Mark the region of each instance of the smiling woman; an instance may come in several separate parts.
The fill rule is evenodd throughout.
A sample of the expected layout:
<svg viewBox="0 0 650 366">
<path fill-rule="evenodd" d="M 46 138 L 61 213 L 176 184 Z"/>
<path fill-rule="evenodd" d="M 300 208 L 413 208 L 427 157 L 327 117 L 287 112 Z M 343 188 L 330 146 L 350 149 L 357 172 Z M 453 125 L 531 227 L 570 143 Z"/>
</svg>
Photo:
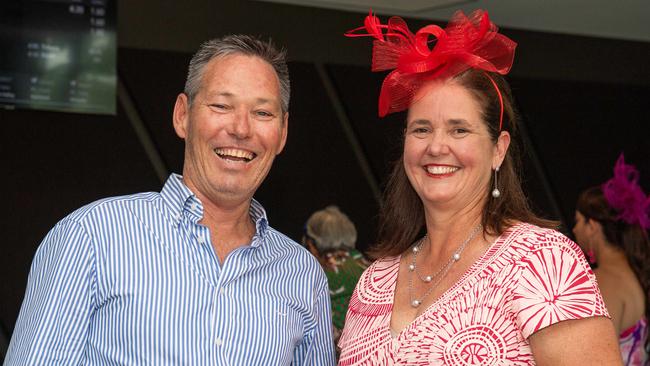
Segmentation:
<svg viewBox="0 0 650 366">
<path fill-rule="evenodd" d="M 473 96 L 461 85 L 448 81 L 447 86 L 435 81 L 424 85 L 416 96 L 416 100 L 409 109 L 407 124 L 405 134 L 403 162 L 406 174 L 413 188 L 423 202 L 431 203 L 468 206 L 470 201 L 481 202 L 486 196 L 483 192 L 488 185 L 491 176 L 490 171 L 499 164 L 509 143 L 509 134 L 501 134 L 499 145 L 493 144 L 486 125 L 482 121 L 479 105 Z M 453 202 L 459 200 L 468 202 Z"/>
<path fill-rule="evenodd" d="M 380 220 L 379 241 L 370 251 L 378 260 L 364 272 L 351 299 L 344 330 L 339 343 L 341 350 L 340 365 L 428 364 L 469 365 L 519 364 L 523 365 L 620 364 L 614 332 L 594 277 L 577 245 L 553 229 L 556 223 L 536 217 L 530 209 L 518 178 L 518 156 L 514 143 L 518 122 L 509 86 L 503 77 L 512 65 L 515 43 L 500 34 L 484 12 L 478 11 L 467 17 L 459 11 L 445 29 L 430 24 L 413 35 L 402 19 L 393 17 L 385 25 L 372 15 L 366 18 L 365 27 L 351 31 L 350 36 L 370 35 L 374 37 L 373 70 L 394 69 L 384 81 L 379 101 L 379 115 L 407 109 L 403 155 L 396 163 L 387 184 Z"/>
</svg>

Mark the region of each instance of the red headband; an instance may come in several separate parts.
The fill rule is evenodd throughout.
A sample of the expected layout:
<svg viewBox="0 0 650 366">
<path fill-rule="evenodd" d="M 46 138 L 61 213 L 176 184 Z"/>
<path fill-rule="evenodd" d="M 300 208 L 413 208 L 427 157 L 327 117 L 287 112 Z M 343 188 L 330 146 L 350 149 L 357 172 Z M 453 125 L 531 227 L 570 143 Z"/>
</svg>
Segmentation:
<svg viewBox="0 0 650 366">
<path fill-rule="evenodd" d="M 387 24 L 381 24 L 378 18 L 370 13 L 365 19 L 364 26 L 349 31 L 344 34 L 349 37 L 371 36 L 375 38 L 373 45 L 372 71 L 381 71 L 394 69 L 384 80 L 379 99 L 379 116 L 383 117 L 387 114 L 408 109 L 415 93 L 422 83 L 429 80 L 454 76 L 468 69 L 473 68 L 504 75 L 508 73 L 513 63 L 515 42 L 497 32 L 498 28 L 489 19 L 487 12 L 477 9 L 468 17 L 461 11 L 456 12 L 445 29 L 435 25 L 429 25 L 422 28 L 415 34 L 411 33 L 403 18 L 391 17 Z M 501 94 L 493 79 L 486 74 L 495 86 L 501 101 Z M 430 36 L 436 37 L 435 44 L 430 48 Z M 364 28 L 367 33 L 356 33 Z M 503 105 L 501 105 L 501 115 L 503 115 Z"/>
</svg>

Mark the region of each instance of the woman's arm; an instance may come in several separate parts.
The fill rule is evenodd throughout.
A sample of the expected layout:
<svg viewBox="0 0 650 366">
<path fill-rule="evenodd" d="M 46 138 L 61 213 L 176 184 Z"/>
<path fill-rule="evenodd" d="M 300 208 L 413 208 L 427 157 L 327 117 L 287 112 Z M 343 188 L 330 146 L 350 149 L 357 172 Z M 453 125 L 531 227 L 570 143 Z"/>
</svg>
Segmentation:
<svg viewBox="0 0 650 366">
<path fill-rule="evenodd" d="M 550 365 L 554 366 L 571 365 L 622 365 L 622 359 L 614 327 L 611 321 L 605 317 L 590 317 L 581 319 L 562 321 L 541 329 L 530 336 L 529 340 L 536 363 L 540 366 Z"/>
</svg>

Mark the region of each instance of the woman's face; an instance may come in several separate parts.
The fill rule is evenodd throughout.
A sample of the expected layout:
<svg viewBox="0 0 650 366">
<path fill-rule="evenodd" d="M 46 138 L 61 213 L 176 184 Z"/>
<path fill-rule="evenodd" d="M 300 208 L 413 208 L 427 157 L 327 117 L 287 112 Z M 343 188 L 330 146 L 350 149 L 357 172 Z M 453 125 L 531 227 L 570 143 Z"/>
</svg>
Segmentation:
<svg viewBox="0 0 650 366">
<path fill-rule="evenodd" d="M 510 141 L 508 133 L 503 131 L 496 145 L 492 142 L 486 125 L 482 118 L 482 109 L 475 97 L 464 87 L 452 81 L 435 81 L 424 85 L 418 92 L 408 112 L 405 136 L 403 161 L 406 173 L 413 187 L 425 205 L 435 205 L 458 210 L 473 204 L 481 204 L 488 195 L 492 170 L 501 164 Z"/>
</svg>

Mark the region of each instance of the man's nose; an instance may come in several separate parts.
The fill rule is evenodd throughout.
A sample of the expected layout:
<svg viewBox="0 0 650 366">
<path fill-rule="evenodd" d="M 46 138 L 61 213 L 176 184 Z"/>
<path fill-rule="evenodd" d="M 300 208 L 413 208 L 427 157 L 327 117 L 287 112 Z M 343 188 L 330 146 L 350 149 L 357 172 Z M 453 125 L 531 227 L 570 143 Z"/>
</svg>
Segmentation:
<svg viewBox="0 0 650 366">
<path fill-rule="evenodd" d="M 250 114 L 246 111 L 237 111 L 235 114 L 233 119 L 230 124 L 228 132 L 232 135 L 240 139 L 245 139 L 250 137 L 252 129 L 251 126 Z"/>
</svg>

